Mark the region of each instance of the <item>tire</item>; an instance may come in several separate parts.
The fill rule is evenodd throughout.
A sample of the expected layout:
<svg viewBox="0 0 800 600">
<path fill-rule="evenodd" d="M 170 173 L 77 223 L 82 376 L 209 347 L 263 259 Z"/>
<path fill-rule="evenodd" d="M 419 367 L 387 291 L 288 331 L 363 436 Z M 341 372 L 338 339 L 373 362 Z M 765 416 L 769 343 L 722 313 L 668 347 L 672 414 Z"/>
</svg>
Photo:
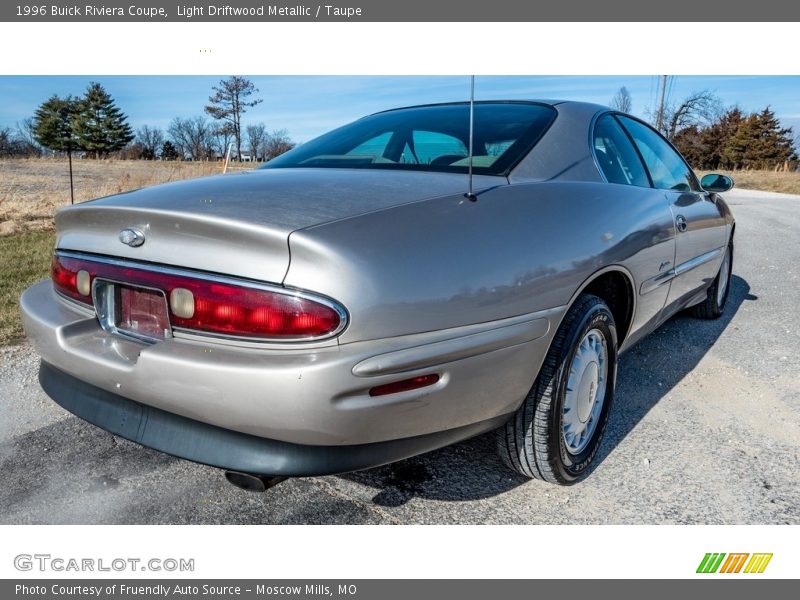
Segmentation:
<svg viewBox="0 0 800 600">
<path fill-rule="evenodd" d="M 585 294 L 580 296 L 568 311 L 555 335 L 540 371 L 527 397 L 510 421 L 498 430 L 498 449 L 502 459 L 513 470 L 526 477 L 563 485 L 576 483 L 587 476 L 603 437 L 613 399 L 617 364 L 617 334 L 613 316 L 605 302 L 597 296 Z M 592 340 L 597 341 L 598 334 L 603 338 L 600 345 L 605 351 L 605 361 L 591 351 Z M 576 414 L 586 428 L 585 439 L 574 435 Z M 596 358 L 594 372 L 590 361 L 592 357 Z M 596 376 L 594 389 L 591 385 L 593 372 Z M 585 400 L 576 404 L 577 396 Z M 573 391 L 567 387 L 572 382 Z M 571 407 L 565 414 L 565 406 Z"/>
<path fill-rule="evenodd" d="M 705 300 L 699 304 L 694 306 L 689 309 L 691 314 L 696 317 L 704 319 L 717 319 L 723 314 L 726 302 L 729 295 L 733 263 L 733 242 L 732 238 L 728 245 L 719 271 L 712 285 L 708 288 Z M 720 285 L 724 286 L 720 292 Z"/>
</svg>

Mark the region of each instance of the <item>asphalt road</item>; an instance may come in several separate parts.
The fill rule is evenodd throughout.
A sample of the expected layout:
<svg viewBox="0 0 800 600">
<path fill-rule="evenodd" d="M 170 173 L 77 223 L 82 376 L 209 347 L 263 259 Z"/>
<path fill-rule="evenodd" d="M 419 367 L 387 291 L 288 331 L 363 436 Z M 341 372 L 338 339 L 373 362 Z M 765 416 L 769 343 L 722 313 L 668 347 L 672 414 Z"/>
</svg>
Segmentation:
<svg viewBox="0 0 800 600">
<path fill-rule="evenodd" d="M 288 480 L 264 494 L 246 493 L 226 483 L 220 471 L 171 458 L 115 437 L 66 413 L 46 397 L 37 384 L 38 359 L 28 346 L 0 349 L 0 523 L 516 523 L 579 524 L 629 523 L 800 524 L 800 329 L 798 311 L 800 276 L 800 197 L 736 190 L 726 195 L 737 217 L 736 256 L 729 306 L 722 320 L 708 322 L 679 315 L 621 358 L 616 400 L 597 469 L 583 483 L 567 488 L 521 479 L 507 472 L 495 455 L 492 434 L 390 466 L 343 476 Z"/>
</svg>

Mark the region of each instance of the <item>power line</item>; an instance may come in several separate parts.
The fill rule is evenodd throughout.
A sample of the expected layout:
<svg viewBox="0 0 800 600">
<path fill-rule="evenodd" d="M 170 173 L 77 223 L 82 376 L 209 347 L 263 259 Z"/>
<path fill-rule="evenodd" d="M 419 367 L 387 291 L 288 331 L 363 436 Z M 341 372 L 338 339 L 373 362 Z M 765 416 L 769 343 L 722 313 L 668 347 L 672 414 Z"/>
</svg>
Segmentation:
<svg viewBox="0 0 800 600">
<path fill-rule="evenodd" d="M 675 81 L 676 76 L 667 76 L 668 82 L 668 86 L 666 98 L 666 104 L 669 105 L 671 99 L 671 95 L 673 90 L 673 86 Z"/>
<path fill-rule="evenodd" d="M 660 76 L 661 80 L 661 86 L 660 99 L 656 115 L 655 126 L 657 130 L 661 131 L 663 127 L 664 117 L 664 112 L 666 97 L 666 92 L 668 75 L 665 75 Z"/>
</svg>

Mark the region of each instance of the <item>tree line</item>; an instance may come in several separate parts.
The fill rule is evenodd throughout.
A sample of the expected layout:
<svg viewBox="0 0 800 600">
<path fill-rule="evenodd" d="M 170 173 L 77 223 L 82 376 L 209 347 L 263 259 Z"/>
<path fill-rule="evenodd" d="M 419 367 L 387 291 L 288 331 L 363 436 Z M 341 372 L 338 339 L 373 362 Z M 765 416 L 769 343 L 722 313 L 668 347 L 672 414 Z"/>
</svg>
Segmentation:
<svg viewBox="0 0 800 600">
<path fill-rule="evenodd" d="M 676 132 L 672 142 L 695 168 L 706 170 L 772 169 L 777 170 L 787 170 L 792 168 L 798 157 L 794 147 L 792 128 L 784 128 L 768 106 L 758 113 L 744 114 L 737 106 L 728 110 L 708 124 L 692 124 Z"/>
<path fill-rule="evenodd" d="M 242 132 L 238 144 L 232 132 L 216 127 L 214 122 L 201 115 L 189 118 L 177 117 L 172 120 L 166 130 L 146 125 L 137 130 L 135 141 L 122 152 L 124 158 L 152 160 L 156 159 L 169 160 L 215 160 L 223 158 L 226 154 L 229 144 L 234 143 L 231 154 L 234 159 L 257 161 L 269 160 L 296 146 L 285 129 L 269 131 L 262 122 L 247 125 Z"/>
<path fill-rule="evenodd" d="M 165 131 L 158 127 L 144 125 L 134 132 L 128 123 L 128 119 L 108 92 L 99 83 L 91 82 L 82 97 L 54 95 L 38 107 L 34 115 L 18 124 L 15 131 L 8 127 L 0 128 L 0 157 L 18 156 L 23 157 L 42 156 L 49 151 L 70 156 L 77 153 L 89 158 L 103 158 L 181 160 L 214 160 L 224 158 L 230 148 L 233 160 L 270 160 L 295 146 L 286 129 L 270 130 L 261 122 L 244 125 L 242 119 L 247 110 L 263 101 L 253 96 L 259 91 L 250 80 L 233 75 L 213 87 L 203 115 L 191 117 L 175 117 Z"/>
<path fill-rule="evenodd" d="M 231 157 L 240 160 L 270 160 L 295 146 L 285 129 L 269 131 L 263 123 L 243 124 L 243 114 L 263 101 L 255 95 L 259 91 L 249 79 L 233 75 L 214 86 L 202 114 L 192 117 L 175 117 L 166 129 L 145 125 L 134 132 L 111 95 L 98 83 L 90 83 L 83 96 L 53 96 L 39 106 L 34 115 L 18 124 L 15 130 L 0 127 L 0 157 L 17 156 L 41 156 L 48 150 L 70 156 L 77 151 L 90 158 L 118 157 L 126 159 L 167 160 L 215 160 L 225 156 L 229 147 L 236 148 Z M 667 104 L 648 116 L 651 123 L 667 137 L 696 169 L 795 169 L 798 159 L 792 127 L 783 127 L 769 106 L 760 111 L 747 114 L 737 107 L 723 108 L 720 99 L 706 89 Z M 610 101 L 611 107 L 629 114 L 632 110 L 632 97 L 623 86 Z"/>
<path fill-rule="evenodd" d="M 797 144 L 792 127 L 784 127 L 769 106 L 757 112 L 746 113 L 736 106 L 724 108 L 720 99 L 708 90 L 703 90 L 666 104 L 661 110 L 648 115 L 650 121 L 683 155 L 693 168 L 701 170 L 731 170 L 750 169 L 795 170 L 798 166 Z M 610 101 L 611 108 L 630 113 L 632 108 L 631 95 L 623 86 Z"/>
</svg>

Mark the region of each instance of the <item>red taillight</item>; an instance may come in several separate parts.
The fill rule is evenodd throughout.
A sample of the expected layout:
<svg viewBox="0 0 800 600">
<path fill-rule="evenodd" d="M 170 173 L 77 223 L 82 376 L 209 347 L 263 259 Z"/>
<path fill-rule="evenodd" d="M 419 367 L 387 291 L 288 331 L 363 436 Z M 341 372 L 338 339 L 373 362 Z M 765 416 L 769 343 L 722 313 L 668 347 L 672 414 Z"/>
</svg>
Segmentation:
<svg viewBox="0 0 800 600">
<path fill-rule="evenodd" d="M 319 301 L 289 290 L 271 290 L 256 284 L 239 283 L 226 278 L 195 276 L 167 269 L 149 270 L 146 266 L 136 267 L 67 256 L 55 255 L 52 266 L 52 278 L 56 289 L 64 295 L 91 305 L 91 296 L 82 295 L 79 290 L 78 271 L 88 271 L 90 284 L 95 278 L 127 285 L 151 288 L 163 291 L 170 307 L 170 320 L 173 327 L 196 331 L 250 338 L 266 338 L 282 340 L 318 338 L 338 332 L 342 328 L 344 311 L 321 299 Z M 85 285 L 86 273 L 80 283 Z"/>
<path fill-rule="evenodd" d="M 285 338 L 299 338 L 318 337 L 334 331 L 339 327 L 341 319 L 339 312 L 328 306 L 304 297 L 226 284 L 180 278 L 173 278 L 162 288 L 169 294 L 173 288 L 187 289 L 194 297 L 194 314 L 190 317 L 172 316 L 173 326 L 182 328 L 241 336 Z"/>
<path fill-rule="evenodd" d="M 79 292 L 77 284 L 78 272 L 85 269 L 77 261 L 66 264 L 64 260 L 57 256 L 54 256 L 51 263 L 51 277 L 53 281 L 55 289 L 61 293 L 75 300 L 85 304 L 91 305 L 92 301 L 91 294 L 86 295 Z M 88 283 L 91 284 L 91 276 Z"/>
<path fill-rule="evenodd" d="M 373 397 L 403 392 L 413 390 L 432 385 L 438 382 L 440 378 L 438 374 L 429 374 L 374 387 L 369 390 L 369 395 Z"/>
</svg>

